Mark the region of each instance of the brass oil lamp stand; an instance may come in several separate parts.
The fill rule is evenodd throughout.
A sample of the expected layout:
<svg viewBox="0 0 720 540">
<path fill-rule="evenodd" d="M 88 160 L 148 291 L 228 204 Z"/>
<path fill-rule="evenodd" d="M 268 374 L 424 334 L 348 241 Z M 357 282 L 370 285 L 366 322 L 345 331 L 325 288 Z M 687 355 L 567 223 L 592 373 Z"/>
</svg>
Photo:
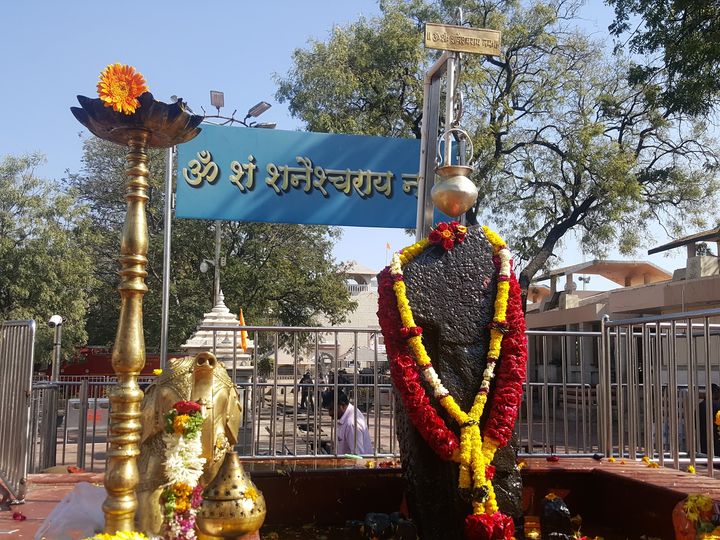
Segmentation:
<svg viewBox="0 0 720 540">
<path fill-rule="evenodd" d="M 127 208 L 120 248 L 121 279 L 119 287 L 121 302 L 117 331 L 112 354 L 112 365 L 118 381 L 110 394 L 109 445 L 104 483 L 107 493 L 103 508 L 105 516 L 105 532 L 111 534 L 120 531 L 134 531 L 137 505 L 135 491 L 139 478 L 137 463 L 140 437 L 140 406 L 143 396 L 137 381 L 145 362 L 145 347 L 143 327 L 143 296 L 148 291 L 145 283 L 148 245 L 146 206 L 148 199 L 148 148 L 166 148 L 191 140 L 200 132 L 201 116 L 188 114 L 180 103 L 168 104 L 156 101 L 149 92 L 139 97 L 140 106 L 133 114 L 127 115 L 109 110 L 100 100 L 77 96 L 82 108 L 72 107 L 71 111 L 79 122 L 98 137 L 127 147 L 126 196 Z"/>
</svg>

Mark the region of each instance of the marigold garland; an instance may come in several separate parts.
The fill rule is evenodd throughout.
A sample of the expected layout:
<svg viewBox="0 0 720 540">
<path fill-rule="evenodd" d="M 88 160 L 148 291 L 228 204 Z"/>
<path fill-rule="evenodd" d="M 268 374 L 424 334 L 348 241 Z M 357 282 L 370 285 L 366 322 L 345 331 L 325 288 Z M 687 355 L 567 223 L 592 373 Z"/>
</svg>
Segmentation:
<svg viewBox="0 0 720 540">
<path fill-rule="evenodd" d="M 497 449 L 507 444 L 511 436 L 521 400 L 527 354 L 524 334 L 525 328 L 518 284 L 512 272 L 509 251 L 503 240 L 487 227 L 482 227 L 485 236 L 492 246 L 498 282 L 485 369 L 480 387 L 469 412 L 463 411 L 442 383 L 422 342 L 422 329 L 415 324 L 406 293 L 402 268 L 434 243 L 448 251 L 464 241 L 467 229 L 456 222 L 438 225 L 427 239 L 422 240 L 396 253 L 390 265 L 379 275 L 379 317 L 391 366 L 392 379 L 410 419 L 423 438 L 440 458 L 459 462 L 459 489 L 470 490 L 473 500 L 473 512 L 466 520 L 466 534 L 468 538 L 482 540 L 512 538 L 515 529 L 512 519 L 499 512 L 491 480 L 495 470 L 491 464 Z M 460 428 L 460 439 L 451 431 L 432 405 L 420 380 L 421 373 L 433 395 Z M 482 434 L 479 427 L 493 379 L 495 379 L 495 394 Z"/>
<path fill-rule="evenodd" d="M 107 66 L 100 75 L 97 87 L 99 98 L 104 102 L 106 107 L 112 107 L 115 111 L 128 115 L 133 114 L 140 105 L 138 97 L 149 90 L 142 75 L 131 66 L 117 63 Z"/>
<path fill-rule="evenodd" d="M 148 537 L 143 534 L 144 533 L 137 532 L 119 531 L 114 534 L 102 533 L 97 534 L 91 537 L 84 538 L 84 540 L 148 540 Z"/>
<path fill-rule="evenodd" d="M 179 401 L 174 405 L 172 410 L 165 415 L 165 432 L 162 437 L 166 447 L 164 467 L 168 482 L 161 495 L 164 518 L 164 538 L 168 540 L 196 540 L 195 527 L 196 513 L 202 501 L 202 486 L 198 483 L 202 475 L 205 459 L 201 457 L 202 445 L 199 435 L 203 420 L 202 405 L 192 401 Z"/>
</svg>

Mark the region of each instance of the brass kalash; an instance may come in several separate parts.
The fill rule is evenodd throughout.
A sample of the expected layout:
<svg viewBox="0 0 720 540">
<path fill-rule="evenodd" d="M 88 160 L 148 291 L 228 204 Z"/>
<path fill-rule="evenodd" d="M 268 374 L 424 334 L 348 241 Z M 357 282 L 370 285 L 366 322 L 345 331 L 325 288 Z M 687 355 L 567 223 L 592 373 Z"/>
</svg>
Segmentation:
<svg viewBox="0 0 720 540">
<path fill-rule="evenodd" d="M 234 504 L 229 495 L 252 486 L 235 454 L 230 451 L 236 441 L 241 415 L 237 392 L 224 367 L 209 353 L 174 361 L 150 388 L 145 402 L 137 381 L 145 362 L 142 301 L 147 288 L 145 283 L 148 245 L 148 233 L 145 207 L 148 199 L 148 148 L 168 148 L 193 139 L 200 131 L 201 116 L 188 114 L 180 101 L 171 105 L 156 101 L 147 91 L 138 98 L 140 105 L 133 114 L 122 114 L 109 109 L 101 100 L 78 96 L 81 107 L 70 108 L 76 119 L 97 137 L 127 147 L 126 192 L 127 209 L 120 248 L 121 280 L 119 287 L 121 303 L 117 332 L 112 355 L 112 365 L 118 380 L 109 397 L 111 405 L 106 472 L 104 480 L 107 496 L 103 506 L 106 533 L 141 530 L 149 534 L 157 534 L 162 523 L 158 486 L 163 484 L 163 446 L 157 425 L 162 425 L 162 417 L 176 401 L 192 399 L 202 402 L 205 418 L 200 435 L 206 464 L 202 480 L 207 498 L 199 510 L 197 524 L 201 539 L 232 538 L 260 529 L 265 516 L 265 503 L 259 493 L 252 511 L 235 512 L 230 510 Z M 138 495 L 142 503 L 137 522 Z M 143 474 L 141 484 L 138 464 L 138 455 Z M 203 518 L 209 519 L 207 528 L 202 525 Z"/>
</svg>

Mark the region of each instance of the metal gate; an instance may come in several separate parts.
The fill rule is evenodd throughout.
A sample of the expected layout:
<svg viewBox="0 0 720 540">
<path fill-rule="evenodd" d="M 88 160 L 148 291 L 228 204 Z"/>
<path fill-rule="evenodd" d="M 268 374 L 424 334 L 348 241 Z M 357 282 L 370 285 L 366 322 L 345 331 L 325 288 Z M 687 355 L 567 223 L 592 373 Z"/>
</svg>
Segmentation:
<svg viewBox="0 0 720 540">
<path fill-rule="evenodd" d="M 2 416 L 0 423 L 0 498 L 16 501 L 22 501 L 26 493 L 30 436 L 30 400 L 31 396 L 35 330 L 36 326 L 34 321 L 4 321 L 0 327 L 0 381 L 4 382 L 0 392 L 0 409 Z"/>
</svg>

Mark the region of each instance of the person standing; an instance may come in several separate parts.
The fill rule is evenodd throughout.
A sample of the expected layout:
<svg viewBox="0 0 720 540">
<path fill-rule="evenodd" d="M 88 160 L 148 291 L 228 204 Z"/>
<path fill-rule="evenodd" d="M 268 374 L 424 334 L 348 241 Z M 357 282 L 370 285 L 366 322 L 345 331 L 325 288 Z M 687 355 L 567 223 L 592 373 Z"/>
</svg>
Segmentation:
<svg viewBox="0 0 720 540">
<path fill-rule="evenodd" d="M 362 412 L 349 402 L 347 395 L 340 389 L 337 394 L 337 410 L 335 410 L 335 390 L 328 390 L 322 394 L 322 407 L 328 409 L 330 416 L 336 419 L 336 447 L 335 452 L 339 455 L 347 454 L 360 455 L 374 454 L 373 446 L 369 434 L 366 418 Z"/>
<path fill-rule="evenodd" d="M 311 375 L 308 370 L 302 377 L 299 382 L 301 397 L 300 409 L 305 409 L 309 405 L 310 409 L 314 409 L 314 399 L 312 389 L 313 381 Z"/>
</svg>

